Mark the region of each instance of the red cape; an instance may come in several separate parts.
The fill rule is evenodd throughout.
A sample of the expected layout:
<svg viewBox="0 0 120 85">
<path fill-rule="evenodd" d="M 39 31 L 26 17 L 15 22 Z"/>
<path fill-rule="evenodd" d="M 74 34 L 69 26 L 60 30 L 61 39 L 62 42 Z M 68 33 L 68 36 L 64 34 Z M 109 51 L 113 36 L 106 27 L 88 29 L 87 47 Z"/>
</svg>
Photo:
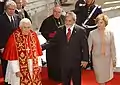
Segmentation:
<svg viewBox="0 0 120 85">
<path fill-rule="evenodd" d="M 4 50 L 3 54 L 3 58 L 6 60 L 18 60 L 19 57 L 17 53 L 16 42 L 16 41 L 14 37 L 14 32 L 9 38 Z M 39 42 L 37 35 L 35 32 L 31 31 L 35 36 L 36 37 L 34 37 L 37 43 L 36 42 L 36 46 L 37 56 L 41 56 L 42 54 L 42 49 Z"/>
</svg>

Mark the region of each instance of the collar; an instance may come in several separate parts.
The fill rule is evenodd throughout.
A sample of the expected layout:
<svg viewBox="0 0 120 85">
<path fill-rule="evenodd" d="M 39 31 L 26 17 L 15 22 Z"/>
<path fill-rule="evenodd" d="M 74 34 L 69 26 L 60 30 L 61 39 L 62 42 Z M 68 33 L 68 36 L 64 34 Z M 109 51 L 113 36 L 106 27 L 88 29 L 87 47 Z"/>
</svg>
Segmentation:
<svg viewBox="0 0 120 85">
<path fill-rule="evenodd" d="M 74 23 L 70 28 L 71 29 L 71 33 L 72 33 L 75 25 Z M 66 33 L 67 33 L 69 28 L 66 28 Z"/>
<path fill-rule="evenodd" d="M 22 12 L 22 9 L 15 9 L 19 12 Z"/>
<path fill-rule="evenodd" d="M 7 11 L 6 14 L 10 21 L 11 21 L 11 17 L 12 17 L 13 21 L 14 20 L 13 16 L 10 16 L 7 14 Z"/>
</svg>

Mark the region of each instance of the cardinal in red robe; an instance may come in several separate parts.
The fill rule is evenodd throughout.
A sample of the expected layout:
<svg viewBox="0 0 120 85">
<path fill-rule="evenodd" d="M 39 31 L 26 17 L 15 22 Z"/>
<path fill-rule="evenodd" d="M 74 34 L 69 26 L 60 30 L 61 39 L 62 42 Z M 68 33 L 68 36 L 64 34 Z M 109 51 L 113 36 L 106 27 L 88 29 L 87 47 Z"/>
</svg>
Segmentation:
<svg viewBox="0 0 120 85">
<path fill-rule="evenodd" d="M 41 65 L 42 67 L 41 61 L 42 49 L 41 47 L 36 33 L 32 31 L 32 25 L 30 20 L 26 18 L 25 18 L 20 21 L 20 23 L 19 28 L 13 32 L 13 33 L 9 38 L 3 53 L 3 56 L 5 60 L 8 60 L 7 72 L 6 73 L 5 81 L 12 85 L 42 85 L 41 80 L 41 75 L 40 77 L 41 69 Z"/>
</svg>

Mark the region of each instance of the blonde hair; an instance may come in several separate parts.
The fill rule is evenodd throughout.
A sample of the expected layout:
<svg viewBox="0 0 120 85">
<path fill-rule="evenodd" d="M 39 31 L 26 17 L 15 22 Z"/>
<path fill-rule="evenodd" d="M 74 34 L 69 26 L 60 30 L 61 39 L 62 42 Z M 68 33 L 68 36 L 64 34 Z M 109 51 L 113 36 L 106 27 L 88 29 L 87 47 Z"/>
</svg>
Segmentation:
<svg viewBox="0 0 120 85">
<path fill-rule="evenodd" d="M 107 15 L 103 14 L 99 14 L 96 18 L 95 22 L 96 21 L 97 24 L 99 20 L 103 20 L 105 22 L 105 26 L 109 25 L 108 24 L 108 19 L 109 19 Z"/>
</svg>

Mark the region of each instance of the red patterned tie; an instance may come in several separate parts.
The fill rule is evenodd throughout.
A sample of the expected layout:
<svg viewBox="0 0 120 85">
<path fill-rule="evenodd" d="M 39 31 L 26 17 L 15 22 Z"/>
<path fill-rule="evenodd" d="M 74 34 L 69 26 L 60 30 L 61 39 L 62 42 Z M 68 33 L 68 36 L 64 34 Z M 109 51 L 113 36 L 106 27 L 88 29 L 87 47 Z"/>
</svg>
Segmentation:
<svg viewBox="0 0 120 85">
<path fill-rule="evenodd" d="M 67 39 L 68 43 L 69 42 L 71 35 L 71 30 L 72 29 L 68 28 Z"/>
</svg>

